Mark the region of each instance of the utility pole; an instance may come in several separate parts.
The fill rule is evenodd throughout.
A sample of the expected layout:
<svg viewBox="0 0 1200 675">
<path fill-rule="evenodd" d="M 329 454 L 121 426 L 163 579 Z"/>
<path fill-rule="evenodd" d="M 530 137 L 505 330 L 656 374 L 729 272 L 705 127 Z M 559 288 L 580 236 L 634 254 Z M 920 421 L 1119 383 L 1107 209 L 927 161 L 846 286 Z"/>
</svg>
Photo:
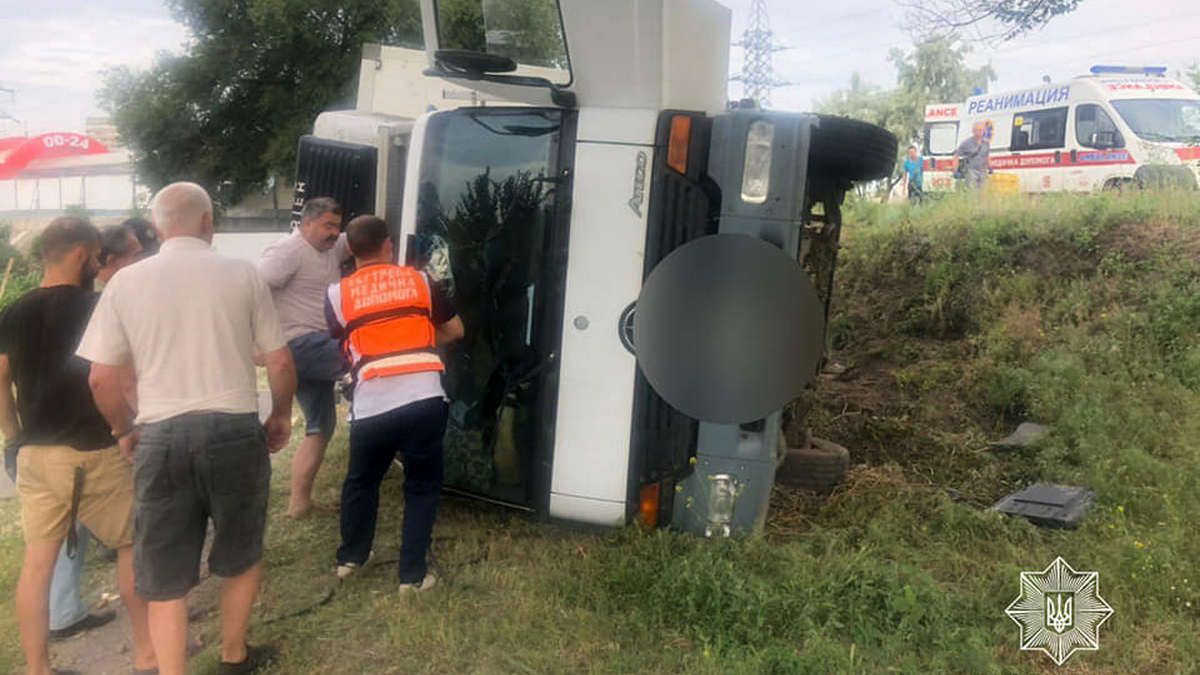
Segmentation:
<svg viewBox="0 0 1200 675">
<path fill-rule="evenodd" d="M 772 60 L 773 53 L 787 49 L 775 41 L 771 28 L 766 0 L 752 0 L 750 20 L 741 40 L 732 45 L 744 49 L 744 61 L 742 71 L 731 80 L 743 83 L 744 98 L 754 100 L 760 107 L 769 108 L 772 89 L 791 84 L 775 78 Z"/>
<path fill-rule="evenodd" d="M 21 123 L 24 130 L 24 135 L 28 137 L 28 127 L 27 123 L 12 116 L 5 107 L 0 106 L 0 120 L 11 120 L 12 122 Z M 0 94 L 7 93 L 9 103 L 15 102 L 15 90 L 5 87 L 0 87 Z"/>
</svg>

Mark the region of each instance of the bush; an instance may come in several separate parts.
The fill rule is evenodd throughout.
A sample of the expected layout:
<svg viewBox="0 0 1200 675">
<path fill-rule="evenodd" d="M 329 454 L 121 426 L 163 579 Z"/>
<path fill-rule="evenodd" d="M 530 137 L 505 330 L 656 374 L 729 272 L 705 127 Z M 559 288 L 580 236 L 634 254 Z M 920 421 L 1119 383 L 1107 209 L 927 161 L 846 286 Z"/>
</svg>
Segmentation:
<svg viewBox="0 0 1200 675">
<path fill-rule="evenodd" d="M 38 285 L 39 275 L 35 268 L 10 244 L 12 231 L 11 225 L 0 221 L 0 278 L 2 278 L 11 260 L 12 268 L 4 292 L 0 299 L 0 310 L 11 302 Z"/>
</svg>

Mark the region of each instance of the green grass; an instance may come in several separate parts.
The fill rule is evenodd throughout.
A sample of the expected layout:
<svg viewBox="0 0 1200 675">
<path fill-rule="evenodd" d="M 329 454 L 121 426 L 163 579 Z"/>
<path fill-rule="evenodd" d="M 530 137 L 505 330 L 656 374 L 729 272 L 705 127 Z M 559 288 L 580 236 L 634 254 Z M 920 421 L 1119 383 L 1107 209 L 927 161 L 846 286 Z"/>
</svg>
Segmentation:
<svg viewBox="0 0 1200 675">
<path fill-rule="evenodd" d="M 1018 592 L 1018 572 L 1046 567 L 1059 554 L 1078 569 L 1100 572 L 1100 592 L 1117 612 L 1102 629 L 1100 651 L 1075 655 L 1066 672 L 1190 673 L 1200 671 L 1200 542 L 1194 535 L 1200 507 L 1200 197 L 1193 194 L 1127 194 L 972 202 L 957 197 L 924 207 L 852 205 L 832 327 L 836 359 L 852 368 L 842 380 L 822 382 L 807 403 L 814 432 L 850 446 L 856 465 L 845 487 L 823 497 L 777 490 L 766 535 L 747 541 L 706 541 L 667 532 L 579 532 L 537 523 L 515 514 L 452 499 L 445 501 L 435 540 L 436 559 L 450 583 L 425 597 L 398 599 L 392 565 L 369 567 L 325 604 L 337 540 L 337 520 L 329 513 L 296 524 L 285 519 L 286 468 L 277 471 L 267 554 L 269 570 L 252 637 L 280 644 L 286 657 L 275 672 L 402 673 L 696 672 L 703 673 L 947 672 L 998 673 L 1056 671 L 1045 656 L 1017 651 L 1017 628 L 1002 612 Z M 1034 480 L 1086 485 L 1096 491 L 1096 506 L 1078 531 L 1046 531 L 984 510 L 999 497 Z M 1025 418 L 1049 424 L 1054 432 L 1034 450 L 1000 455 L 985 447 Z M 398 481 L 388 480 L 376 548 L 382 558 L 394 558 L 401 512 Z M 318 502 L 334 504 L 346 458 L 344 435 L 338 434 L 318 484 Z M 0 531 L 0 586 L 11 589 L 19 550 L 18 531 L 10 524 Z M 17 660 L 13 619 L 1 616 L 0 671 Z M 197 673 L 213 672 L 216 655 L 211 646 L 196 662 Z M 16 516 L 12 504 L 0 506 L 6 524 Z M 214 624 L 202 628 L 215 641 Z"/>
</svg>

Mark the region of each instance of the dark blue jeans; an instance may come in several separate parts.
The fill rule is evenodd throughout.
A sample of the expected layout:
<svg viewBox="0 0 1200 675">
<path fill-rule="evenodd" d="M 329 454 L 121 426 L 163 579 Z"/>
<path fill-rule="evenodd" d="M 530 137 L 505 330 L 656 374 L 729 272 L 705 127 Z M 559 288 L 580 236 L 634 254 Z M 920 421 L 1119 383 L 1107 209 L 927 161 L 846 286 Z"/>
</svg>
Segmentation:
<svg viewBox="0 0 1200 675">
<path fill-rule="evenodd" d="M 405 470 L 404 485 L 405 501 L 399 574 L 400 583 L 421 583 L 427 571 L 427 557 L 443 481 L 443 438 L 447 421 L 447 404 L 440 398 L 432 398 L 413 403 L 377 416 L 351 421 L 349 467 L 343 487 L 340 513 L 342 544 L 336 556 L 339 563 L 365 564 L 372 547 L 376 529 L 380 485 L 394 458 L 399 454 Z"/>
</svg>

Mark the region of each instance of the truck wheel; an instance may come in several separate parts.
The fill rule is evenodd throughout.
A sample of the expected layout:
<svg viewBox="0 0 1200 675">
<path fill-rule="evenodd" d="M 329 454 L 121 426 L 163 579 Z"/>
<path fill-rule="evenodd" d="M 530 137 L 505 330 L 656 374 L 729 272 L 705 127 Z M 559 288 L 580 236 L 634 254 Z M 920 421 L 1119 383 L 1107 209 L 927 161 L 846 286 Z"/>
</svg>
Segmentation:
<svg viewBox="0 0 1200 675">
<path fill-rule="evenodd" d="M 881 127 L 849 118 L 829 115 L 818 115 L 819 125 L 814 128 L 810 151 L 810 172 L 840 177 L 848 181 L 877 180 L 891 175 L 896 167 L 898 141 L 894 135 Z"/>
<path fill-rule="evenodd" d="M 789 449 L 786 457 L 777 472 L 777 481 L 783 484 L 819 492 L 825 492 L 844 482 L 849 466 L 849 451 L 842 446 L 823 439 L 812 438 L 809 447 Z"/>
</svg>

